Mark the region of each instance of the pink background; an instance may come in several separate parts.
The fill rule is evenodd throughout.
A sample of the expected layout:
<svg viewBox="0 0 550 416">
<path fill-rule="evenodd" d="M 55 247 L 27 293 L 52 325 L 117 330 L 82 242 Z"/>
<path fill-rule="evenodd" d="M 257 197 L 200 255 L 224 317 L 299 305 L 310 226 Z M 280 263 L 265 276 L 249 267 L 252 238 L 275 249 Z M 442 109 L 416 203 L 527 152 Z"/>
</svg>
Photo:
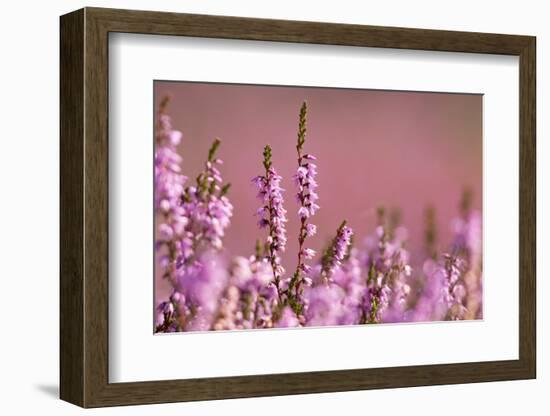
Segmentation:
<svg viewBox="0 0 550 416">
<path fill-rule="evenodd" d="M 305 150 L 317 156 L 320 209 L 312 221 L 318 226 L 318 233 L 308 245 L 317 251 L 331 238 L 342 220 L 346 219 L 355 232 L 357 243 L 374 230 L 376 206 L 400 207 L 403 224 L 408 227 L 410 238 L 409 247 L 414 257 L 422 254 L 424 227 L 424 208 L 429 204 L 435 206 L 440 245 L 445 246 L 451 237 L 450 222 L 456 214 L 463 187 L 470 187 L 474 192 L 474 207 L 481 208 L 482 182 L 482 99 L 480 95 L 243 85 L 173 82 L 156 81 L 154 85 L 156 109 L 161 98 L 167 94 L 173 97 L 167 111 L 172 117 L 174 127 L 185 135 L 178 149 L 183 158 L 183 172 L 194 179 L 202 168 L 209 147 L 216 136 L 223 141 L 218 155 L 223 159 L 222 173 L 224 180 L 233 183 L 229 195 L 235 209 L 232 222 L 225 239 L 225 246 L 230 255 L 249 255 L 253 253 L 255 240 L 266 236 L 256 225 L 258 219 L 252 215 L 259 205 L 250 178 L 262 173 L 262 150 L 266 143 L 272 145 L 274 166 L 283 177 L 282 187 L 286 189 L 285 204 L 288 211 L 288 243 L 282 264 L 291 271 L 295 266 L 298 225 L 295 191 L 291 178 L 296 169 L 296 137 L 299 107 L 305 99 L 308 103 L 308 128 Z"/>
</svg>

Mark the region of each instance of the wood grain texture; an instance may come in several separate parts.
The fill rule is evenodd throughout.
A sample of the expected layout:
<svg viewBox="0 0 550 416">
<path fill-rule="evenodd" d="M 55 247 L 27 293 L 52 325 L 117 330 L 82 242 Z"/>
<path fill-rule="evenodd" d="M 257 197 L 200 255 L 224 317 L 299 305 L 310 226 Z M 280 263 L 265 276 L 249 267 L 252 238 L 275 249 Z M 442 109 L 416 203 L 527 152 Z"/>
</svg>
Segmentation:
<svg viewBox="0 0 550 416">
<path fill-rule="evenodd" d="M 83 200 L 84 194 L 83 179 L 84 161 L 83 154 L 84 120 L 83 107 L 84 80 L 83 76 L 84 62 L 84 12 L 80 10 L 61 19 L 60 26 L 60 166 L 60 398 L 79 405 L 84 405 L 83 380 L 85 370 L 82 352 L 84 348 L 84 321 L 83 306 L 84 302 L 83 273 L 84 238 L 83 227 Z"/>
<path fill-rule="evenodd" d="M 61 398 L 84 407 L 90 407 L 342 391 L 535 378 L 536 373 L 535 290 L 536 199 L 535 188 L 535 38 L 523 36 L 287 21 L 262 19 L 87 8 L 61 17 L 61 330 Z M 513 55 L 520 57 L 520 268 L 519 272 L 520 320 L 519 360 L 352 370 L 127 383 L 108 383 L 108 49 L 108 32 L 115 32 L 357 46 Z"/>
<path fill-rule="evenodd" d="M 520 159 L 519 197 L 520 202 L 519 213 L 520 250 L 519 267 L 519 295 L 520 315 L 519 320 L 520 358 L 532 378 L 536 378 L 536 41 L 533 37 L 529 44 L 525 46 L 520 55 L 520 102 L 519 106 L 520 122 L 520 141 L 519 145 Z"/>
</svg>

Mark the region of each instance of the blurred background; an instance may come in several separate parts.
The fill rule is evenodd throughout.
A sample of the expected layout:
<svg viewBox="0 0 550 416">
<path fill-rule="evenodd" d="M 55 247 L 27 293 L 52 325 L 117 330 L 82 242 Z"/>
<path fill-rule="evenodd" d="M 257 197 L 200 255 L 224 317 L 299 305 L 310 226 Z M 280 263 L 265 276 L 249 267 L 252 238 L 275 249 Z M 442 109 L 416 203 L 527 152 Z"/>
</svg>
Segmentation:
<svg viewBox="0 0 550 416">
<path fill-rule="evenodd" d="M 218 154 L 224 162 L 222 173 L 224 180 L 232 184 L 229 197 L 234 206 L 234 215 L 224 241 L 228 255 L 252 255 L 256 238 L 265 238 L 265 230 L 259 230 L 254 214 L 259 205 L 251 179 L 262 173 L 262 149 L 267 144 L 272 145 L 274 166 L 283 178 L 282 185 L 285 190 L 285 206 L 288 211 L 288 248 L 282 259 L 287 271 L 296 267 L 297 239 L 299 220 L 296 214 L 298 206 L 294 198 L 296 190 L 292 181 L 297 165 L 295 149 L 299 109 L 305 99 L 308 103 L 308 119 L 305 151 L 317 156 L 320 209 L 311 222 L 318 226 L 318 233 L 307 246 L 319 251 L 332 238 L 338 226 L 344 218 L 355 232 L 356 244 L 361 244 L 364 237 L 373 232 L 377 222 L 376 209 L 380 206 L 399 210 L 402 224 L 409 230 L 408 248 L 412 255 L 412 264 L 423 255 L 426 206 L 432 206 L 435 210 L 439 247 L 444 248 L 450 241 L 452 219 L 457 216 L 462 192 L 466 187 L 473 192 L 473 208 L 482 209 L 482 95 L 300 87 L 292 87 L 155 81 L 155 110 L 164 96 L 172 96 L 167 112 L 172 118 L 174 128 L 182 131 L 184 135 L 178 149 L 183 159 L 183 173 L 193 180 L 203 167 L 208 149 L 217 136 L 223 141 Z M 157 280 L 157 298 L 165 293 L 164 282 Z"/>
</svg>

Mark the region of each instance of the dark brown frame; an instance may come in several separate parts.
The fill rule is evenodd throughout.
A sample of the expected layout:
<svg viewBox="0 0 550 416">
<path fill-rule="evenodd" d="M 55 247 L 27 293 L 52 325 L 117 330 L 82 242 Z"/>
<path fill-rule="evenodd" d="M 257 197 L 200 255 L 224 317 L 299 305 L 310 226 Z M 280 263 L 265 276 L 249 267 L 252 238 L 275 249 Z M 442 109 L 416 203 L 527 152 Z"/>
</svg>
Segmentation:
<svg viewBox="0 0 550 416">
<path fill-rule="evenodd" d="M 60 248 L 60 395 L 63 400 L 85 407 L 89 407 L 344 391 L 369 389 L 526 379 L 536 378 L 536 275 L 536 179 L 535 174 L 536 38 L 525 36 L 413 29 L 184 14 L 91 8 L 85 8 L 63 16 L 60 20 L 61 109 Z M 330 371 L 127 383 L 109 383 L 108 376 L 108 63 L 108 36 L 109 32 L 117 32 L 357 46 L 511 55 L 519 56 L 520 65 L 520 140 L 519 144 L 520 164 L 520 194 L 519 335 L 519 360 Z"/>
</svg>

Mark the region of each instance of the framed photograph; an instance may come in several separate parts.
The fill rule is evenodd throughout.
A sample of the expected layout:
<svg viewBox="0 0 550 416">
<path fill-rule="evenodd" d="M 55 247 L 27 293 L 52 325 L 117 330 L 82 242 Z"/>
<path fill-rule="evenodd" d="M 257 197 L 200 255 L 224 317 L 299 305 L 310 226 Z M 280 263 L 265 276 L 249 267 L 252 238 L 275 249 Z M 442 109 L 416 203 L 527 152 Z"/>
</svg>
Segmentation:
<svg viewBox="0 0 550 416">
<path fill-rule="evenodd" d="M 536 378 L 535 228 L 535 37 L 91 8 L 61 16 L 61 139 L 60 398 L 83 407 L 93 407 L 524 379 Z"/>
</svg>

